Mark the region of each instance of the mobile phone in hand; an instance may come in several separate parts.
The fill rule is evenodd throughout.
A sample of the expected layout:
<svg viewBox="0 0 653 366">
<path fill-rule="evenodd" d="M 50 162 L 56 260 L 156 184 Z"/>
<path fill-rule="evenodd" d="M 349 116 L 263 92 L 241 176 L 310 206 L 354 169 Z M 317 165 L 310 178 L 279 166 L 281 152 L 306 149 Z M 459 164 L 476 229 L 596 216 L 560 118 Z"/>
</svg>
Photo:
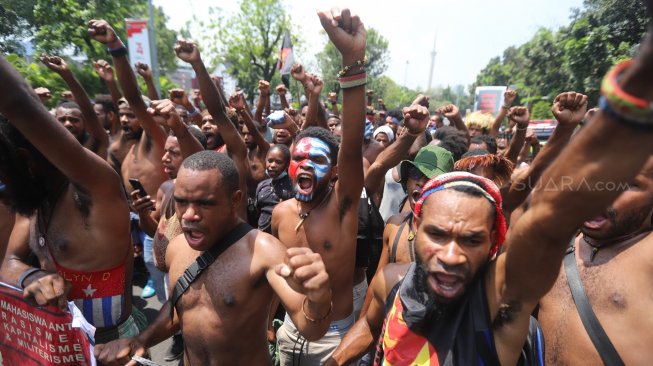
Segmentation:
<svg viewBox="0 0 653 366">
<path fill-rule="evenodd" d="M 147 196 L 147 192 L 146 191 L 138 179 L 133 178 L 129 178 L 129 181 L 133 189 L 137 190 L 139 191 L 138 195 L 141 197 L 143 197 Z"/>
</svg>

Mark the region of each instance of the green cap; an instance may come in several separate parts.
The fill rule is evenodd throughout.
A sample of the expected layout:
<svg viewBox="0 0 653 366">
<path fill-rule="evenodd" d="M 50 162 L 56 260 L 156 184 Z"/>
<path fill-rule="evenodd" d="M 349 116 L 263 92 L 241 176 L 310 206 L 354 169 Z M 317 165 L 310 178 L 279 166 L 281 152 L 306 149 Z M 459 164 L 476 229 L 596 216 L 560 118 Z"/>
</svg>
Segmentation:
<svg viewBox="0 0 653 366">
<path fill-rule="evenodd" d="M 429 180 L 441 174 L 453 171 L 454 161 L 452 154 L 447 150 L 438 146 L 429 145 L 420 149 L 413 161 L 407 160 L 401 161 L 399 169 L 401 185 L 405 185 L 408 178 L 408 173 L 411 167 L 415 167 L 425 175 Z"/>
</svg>

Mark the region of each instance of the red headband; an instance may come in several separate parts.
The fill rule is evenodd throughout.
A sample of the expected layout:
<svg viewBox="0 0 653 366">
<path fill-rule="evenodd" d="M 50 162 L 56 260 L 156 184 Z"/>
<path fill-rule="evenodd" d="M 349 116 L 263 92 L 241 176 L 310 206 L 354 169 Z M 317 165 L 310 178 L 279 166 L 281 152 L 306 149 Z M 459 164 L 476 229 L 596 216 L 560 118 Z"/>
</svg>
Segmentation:
<svg viewBox="0 0 653 366">
<path fill-rule="evenodd" d="M 502 208 L 502 198 L 499 189 L 494 182 L 486 178 L 466 172 L 450 172 L 438 176 L 428 181 L 421 191 L 419 200 L 415 204 L 414 210 L 417 217 L 421 217 L 421 210 L 425 201 L 432 193 L 457 186 L 465 186 L 472 187 L 481 193 L 494 205 L 496 213 L 495 222 L 495 226 L 497 233 L 495 240 L 489 254 L 489 258 L 493 258 L 498 252 L 505 239 L 507 228 L 506 220 Z"/>
</svg>

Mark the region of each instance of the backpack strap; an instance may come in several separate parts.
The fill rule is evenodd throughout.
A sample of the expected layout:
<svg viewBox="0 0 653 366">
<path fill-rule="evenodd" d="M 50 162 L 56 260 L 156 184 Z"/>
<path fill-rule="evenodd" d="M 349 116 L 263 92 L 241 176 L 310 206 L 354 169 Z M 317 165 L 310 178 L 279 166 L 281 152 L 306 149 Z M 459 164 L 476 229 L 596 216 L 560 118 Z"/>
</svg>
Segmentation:
<svg viewBox="0 0 653 366">
<path fill-rule="evenodd" d="M 248 223 L 240 223 L 219 242 L 210 249 L 202 253 L 184 272 L 178 279 L 176 283 L 171 297 L 170 316 L 171 321 L 174 317 L 174 311 L 176 304 L 181 297 L 190 286 L 205 269 L 209 266 L 225 251 L 232 245 L 243 237 L 253 229 Z"/>
<path fill-rule="evenodd" d="M 393 242 L 389 259 L 389 263 L 395 263 L 396 261 L 396 254 L 399 241 L 404 228 L 411 217 L 413 213 L 410 213 L 404 220 L 400 226 L 399 227 L 394 238 Z"/>
<path fill-rule="evenodd" d="M 624 365 L 624 363 L 605 332 L 594 312 L 584 290 L 583 286 L 577 266 L 574 252 L 575 236 L 571 241 L 571 250 L 568 251 L 564 259 L 564 267 L 569 287 L 578 312 L 585 329 L 603 362 L 607 366 L 611 366 Z"/>
</svg>

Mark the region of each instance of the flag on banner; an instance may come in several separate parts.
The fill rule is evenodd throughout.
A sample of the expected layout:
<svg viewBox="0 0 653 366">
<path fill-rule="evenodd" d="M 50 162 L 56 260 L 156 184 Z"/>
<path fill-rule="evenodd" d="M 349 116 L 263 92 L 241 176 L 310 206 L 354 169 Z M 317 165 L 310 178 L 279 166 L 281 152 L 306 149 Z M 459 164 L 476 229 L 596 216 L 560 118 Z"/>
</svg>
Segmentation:
<svg viewBox="0 0 653 366">
<path fill-rule="evenodd" d="M 292 67 L 294 63 L 294 58 L 291 40 L 289 31 L 290 30 L 286 29 L 280 52 L 280 56 L 278 64 L 278 68 L 281 72 L 281 78 L 285 86 L 289 89 L 289 77 Z"/>
</svg>

